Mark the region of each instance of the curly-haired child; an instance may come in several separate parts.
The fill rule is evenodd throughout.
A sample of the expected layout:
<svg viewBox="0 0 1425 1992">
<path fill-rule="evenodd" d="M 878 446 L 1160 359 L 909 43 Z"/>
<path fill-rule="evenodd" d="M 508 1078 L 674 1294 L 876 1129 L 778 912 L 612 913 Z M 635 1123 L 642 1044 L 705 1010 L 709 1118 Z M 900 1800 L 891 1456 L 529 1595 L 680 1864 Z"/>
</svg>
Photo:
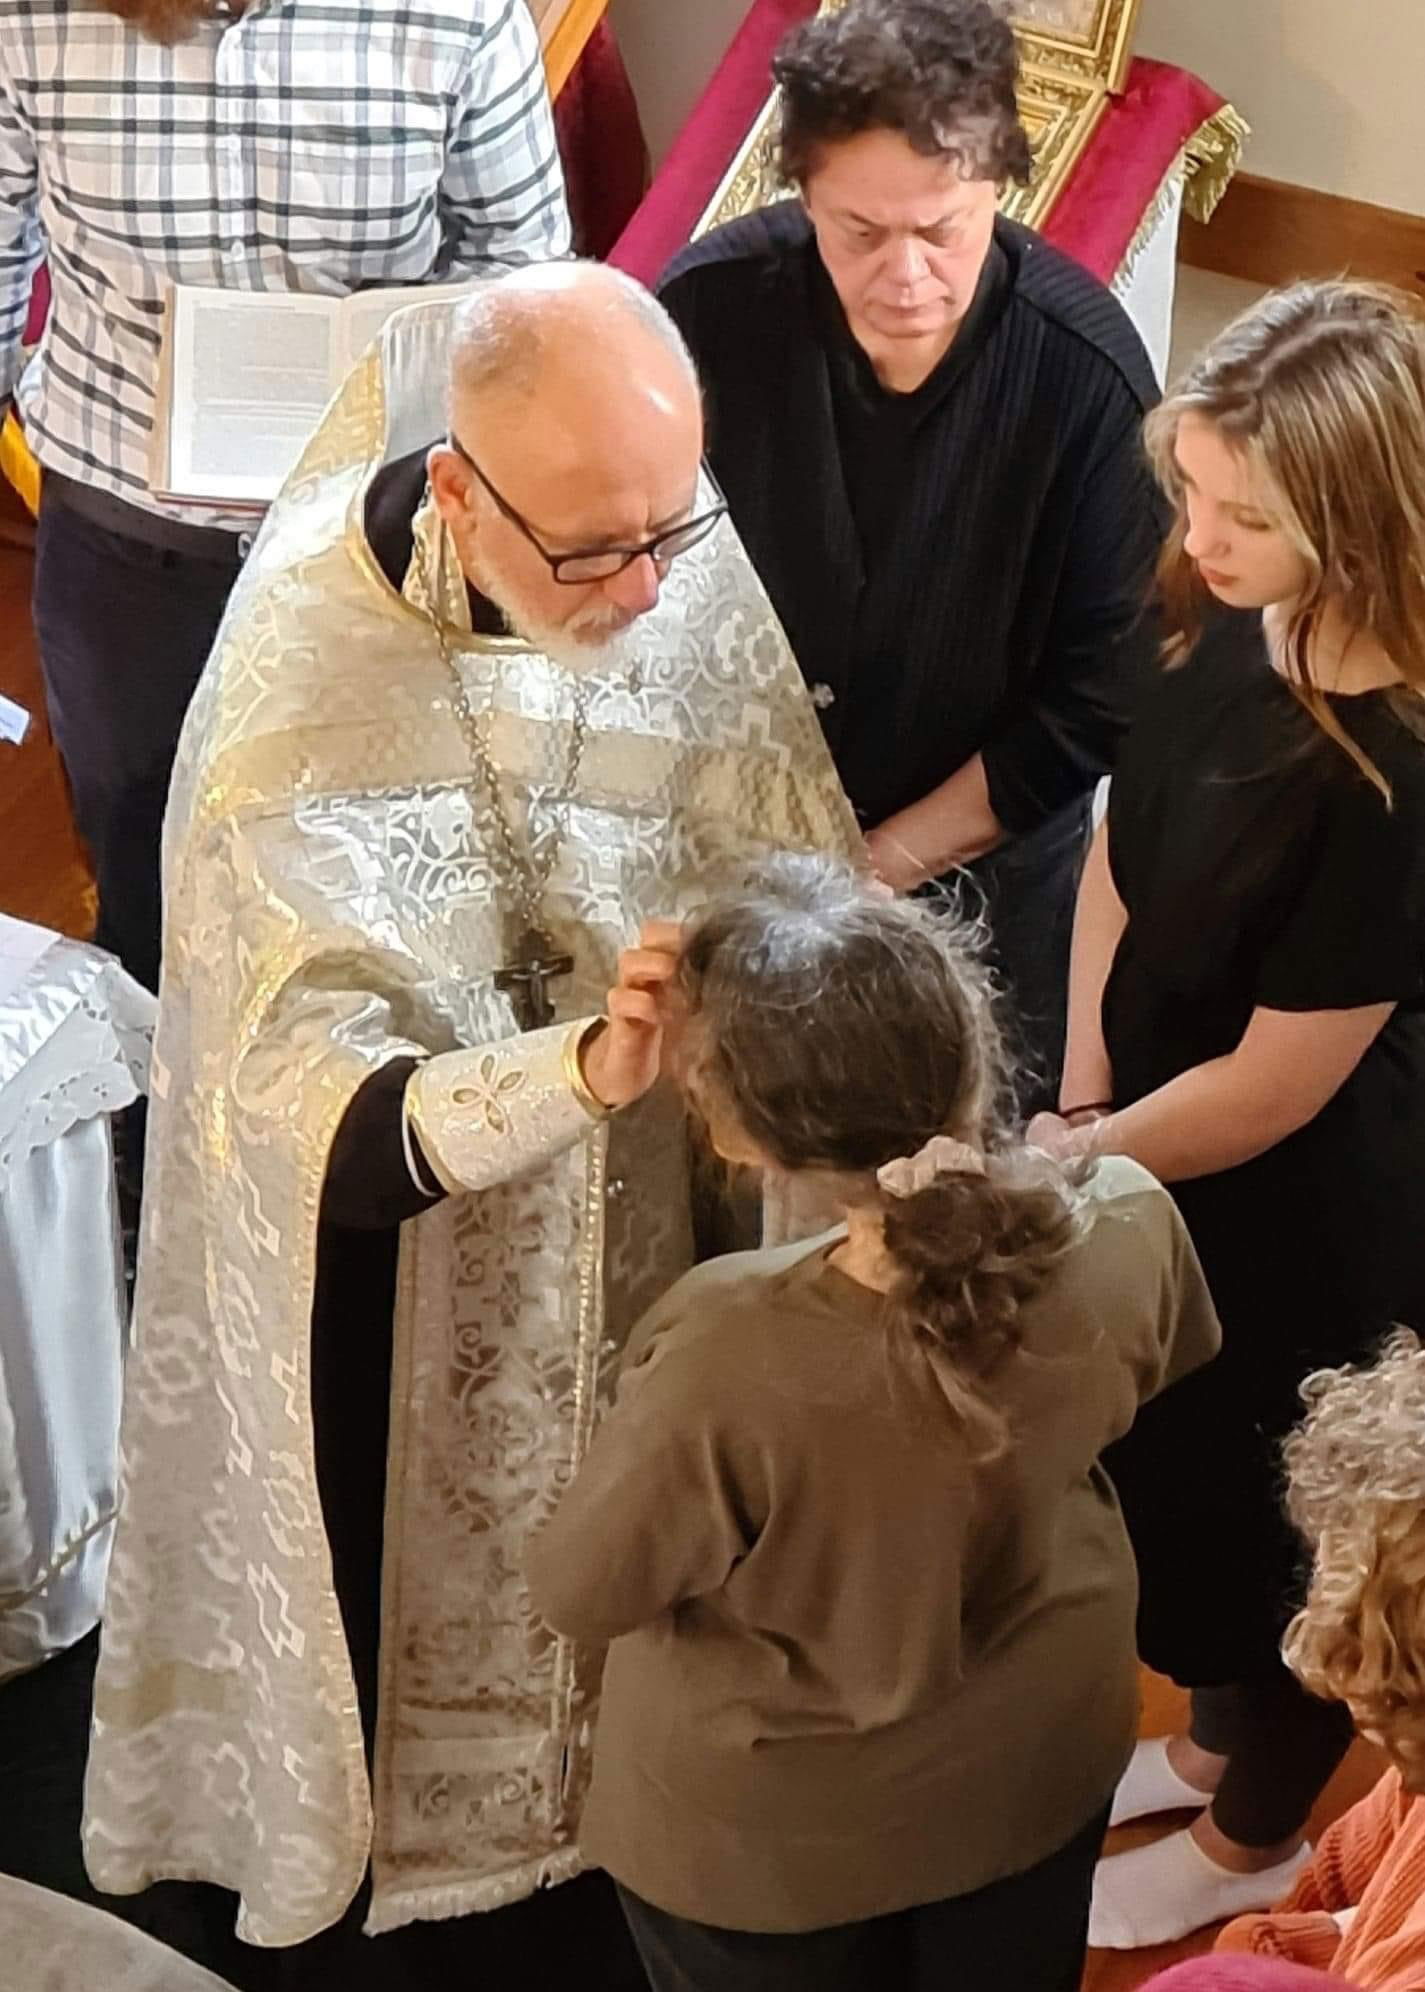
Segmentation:
<svg viewBox="0 0 1425 1992">
<path fill-rule="evenodd" d="M 1287 1634 L 1285 1657 L 1308 1690 L 1347 1706 L 1360 1732 L 1383 1748 L 1393 1765 L 1371 1793 L 1328 1831 L 1291 1891 L 1272 1913 L 1240 1918 L 1225 1929 L 1216 1954 L 1165 1977 L 1161 1992 L 1272 1992 L 1325 1992 L 1337 1982 L 1364 1992 L 1418 1992 L 1425 1983 L 1425 1800 L 1425 1634 L 1425 1351 L 1413 1335 L 1394 1336 L 1375 1366 L 1319 1372 L 1303 1386 L 1309 1415 L 1286 1445 L 1291 1515 L 1315 1553 L 1308 1600 Z M 1267 1973 L 1266 1959 L 1281 1960 L 1277 1978 Z"/>
</svg>

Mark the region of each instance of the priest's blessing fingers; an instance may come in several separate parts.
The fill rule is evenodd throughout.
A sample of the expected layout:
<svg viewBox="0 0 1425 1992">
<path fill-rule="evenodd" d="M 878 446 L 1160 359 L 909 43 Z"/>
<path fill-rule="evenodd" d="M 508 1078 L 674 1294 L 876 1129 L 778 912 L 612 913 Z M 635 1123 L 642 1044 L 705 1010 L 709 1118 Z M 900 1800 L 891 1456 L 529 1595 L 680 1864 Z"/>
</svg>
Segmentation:
<svg viewBox="0 0 1425 1992">
<path fill-rule="evenodd" d="M 685 929 L 680 922 L 668 920 L 650 920 L 642 924 L 639 943 L 641 949 L 658 951 L 669 955 L 675 963 L 680 959 L 685 943 Z"/>
<path fill-rule="evenodd" d="M 629 1105 L 646 1093 L 660 1076 L 663 1034 L 657 995 L 646 989 L 629 985 L 625 972 L 631 950 L 620 957 L 620 980 L 608 993 L 606 1005 L 607 1026 L 587 1040 L 581 1063 L 585 1083 L 605 1109 L 615 1111 Z"/>
<path fill-rule="evenodd" d="M 629 951 L 625 959 L 632 957 L 649 964 L 649 972 L 625 975 L 621 962 L 620 979 L 648 989 L 657 995 L 663 1032 L 662 1065 L 664 1073 L 676 1079 L 681 1075 L 680 1052 L 686 1018 L 686 1002 L 677 974 L 686 941 L 686 928 L 677 921 L 656 920 L 643 923 L 638 949 Z"/>
</svg>

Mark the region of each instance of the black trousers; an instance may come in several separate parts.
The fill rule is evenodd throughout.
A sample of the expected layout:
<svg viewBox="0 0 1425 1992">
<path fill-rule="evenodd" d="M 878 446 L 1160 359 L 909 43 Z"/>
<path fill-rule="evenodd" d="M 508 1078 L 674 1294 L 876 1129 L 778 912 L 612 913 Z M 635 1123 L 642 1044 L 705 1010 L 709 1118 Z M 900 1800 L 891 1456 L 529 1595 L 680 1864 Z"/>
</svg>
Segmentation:
<svg viewBox="0 0 1425 1992">
<path fill-rule="evenodd" d="M 38 525 L 33 611 L 51 729 L 68 778 L 76 822 L 96 872 L 99 907 L 96 940 L 152 991 L 158 987 L 161 923 L 159 869 L 162 823 L 179 732 L 240 566 L 236 539 L 219 531 L 200 536 L 213 542 L 212 556 L 172 551 L 98 524 L 72 508 L 47 478 Z"/>
<path fill-rule="evenodd" d="M 1016 1070 L 1020 1105 L 1025 1114 L 1056 1108 L 1065 1047 L 1069 963 L 1076 898 L 1091 831 L 1091 800 L 1072 805 L 1029 834 L 1011 840 L 942 884 L 969 916 L 983 911 L 989 929 L 989 957 L 1007 993 L 1002 1025 Z"/>
<path fill-rule="evenodd" d="M 622 1887 L 618 1892 L 654 1992 L 884 1992 L 1012 1992 L 1078 1992 L 1084 1963 L 1092 1877 L 1105 1832 L 1106 1814 L 1099 1815 L 1059 1852 L 1027 1872 L 965 1895 L 860 1923 L 792 1935 L 770 1935 L 724 1930 L 668 1915 Z"/>
<path fill-rule="evenodd" d="M 1282 1662 L 1250 1682 L 1192 1689 L 1190 1735 L 1200 1748 L 1228 1758 L 1228 1766 L 1212 1805 L 1213 1821 L 1223 1833 L 1243 1846 L 1266 1849 L 1282 1844 L 1304 1829 L 1314 1804 L 1350 1747 L 1354 1730 L 1349 1712 L 1343 1704 L 1321 1701 L 1309 1694 Z"/>
</svg>

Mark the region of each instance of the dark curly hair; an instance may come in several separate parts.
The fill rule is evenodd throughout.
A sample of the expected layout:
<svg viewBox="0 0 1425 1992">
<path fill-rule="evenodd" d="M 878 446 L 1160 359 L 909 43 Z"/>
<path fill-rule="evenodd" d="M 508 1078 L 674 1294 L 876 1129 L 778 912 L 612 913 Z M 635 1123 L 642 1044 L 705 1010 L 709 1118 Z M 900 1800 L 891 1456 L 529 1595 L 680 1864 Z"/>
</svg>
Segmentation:
<svg viewBox="0 0 1425 1992">
<path fill-rule="evenodd" d="M 786 184 L 804 187 L 822 147 L 875 129 L 897 132 L 921 155 L 954 160 L 965 178 L 1026 183 L 1031 175 L 1031 150 L 1017 107 L 1018 47 L 1008 20 L 992 0 L 853 0 L 844 10 L 807 21 L 785 37 L 772 66 L 782 93 L 780 169 Z"/>
<path fill-rule="evenodd" d="M 999 1452 L 1008 1436 L 984 1385 L 1019 1342 L 1018 1314 L 1077 1236 L 1080 1198 L 1063 1173 L 1008 1138 L 1001 1115 L 1010 1093 L 989 981 L 975 936 L 960 919 L 920 903 L 874 896 L 850 869 L 818 858 L 784 856 L 763 867 L 743 890 L 713 903 L 690 925 L 681 977 L 689 1005 L 691 1095 L 715 1118 L 720 1109 L 782 1170 L 819 1176 L 848 1204 L 879 1204 L 896 1283 L 890 1298 L 893 1328 L 929 1350 L 944 1393 L 982 1452 Z M 985 1154 L 984 1168 L 943 1174 L 917 1193 L 900 1198 L 880 1189 L 875 1171 L 944 1133 Z"/>
</svg>

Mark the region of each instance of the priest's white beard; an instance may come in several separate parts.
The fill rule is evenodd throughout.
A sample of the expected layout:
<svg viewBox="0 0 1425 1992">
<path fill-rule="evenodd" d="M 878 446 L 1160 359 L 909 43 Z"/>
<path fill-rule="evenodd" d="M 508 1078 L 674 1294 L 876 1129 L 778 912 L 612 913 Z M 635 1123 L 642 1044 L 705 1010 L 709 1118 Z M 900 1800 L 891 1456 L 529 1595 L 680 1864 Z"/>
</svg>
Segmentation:
<svg viewBox="0 0 1425 1992">
<path fill-rule="evenodd" d="M 520 589 L 489 570 L 471 573 L 472 584 L 498 608 L 517 636 L 574 676 L 632 673 L 641 651 L 639 619 L 630 624 L 613 604 L 596 605 L 584 611 L 574 625 L 552 625 L 522 601 Z"/>
<path fill-rule="evenodd" d="M 523 621 L 504 611 L 518 635 L 568 673 L 578 677 L 632 675 L 641 655 L 643 640 L 639 622 L 610 629 L 606 635 L 580 638 L 572 637 L 567 629 L 550 629 L 528 620 Z"/>
</svg>

